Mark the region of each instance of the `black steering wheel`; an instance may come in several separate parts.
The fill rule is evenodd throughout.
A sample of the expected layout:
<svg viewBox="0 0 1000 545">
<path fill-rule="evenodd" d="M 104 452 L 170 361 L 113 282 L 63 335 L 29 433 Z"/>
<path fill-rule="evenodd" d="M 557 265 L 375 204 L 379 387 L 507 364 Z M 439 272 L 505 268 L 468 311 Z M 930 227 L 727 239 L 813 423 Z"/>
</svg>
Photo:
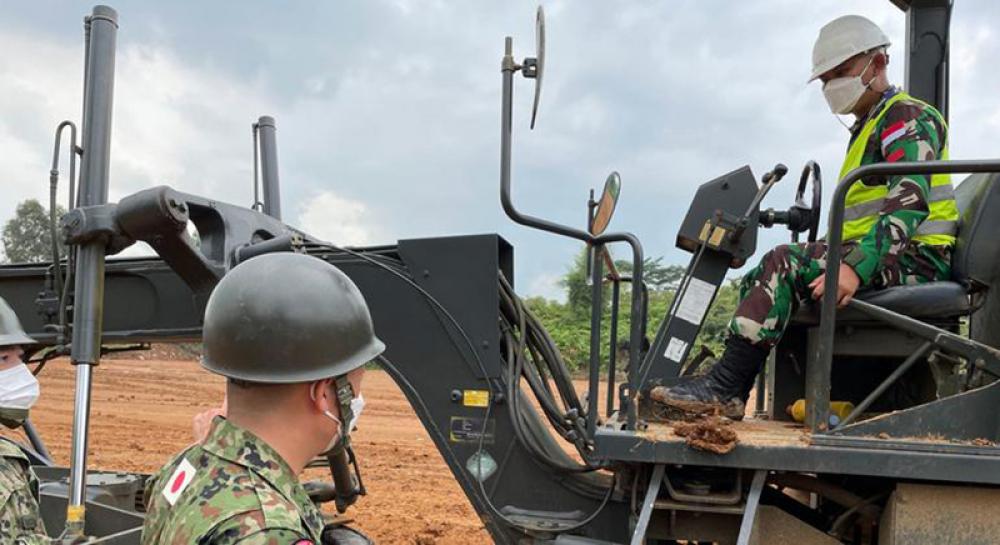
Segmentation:
<svg viewBox="0 0 1000 545">
<path fill-rule="evenodd" d="M 792 241 L 798 243 L 798 233 L 808 231 L 807 242 L 816 242 L 821 214 L 822 187 L 821 168 L 815 161 L 810 160 L 804 166 L 796 192 L 795 203 L 789 211 L 790 215 L 789 229 L 792 230 Z M 811 206 L 806 206 L 804 199 L 806 187 L 811 180 L 812 200 Z"/>
</svg>

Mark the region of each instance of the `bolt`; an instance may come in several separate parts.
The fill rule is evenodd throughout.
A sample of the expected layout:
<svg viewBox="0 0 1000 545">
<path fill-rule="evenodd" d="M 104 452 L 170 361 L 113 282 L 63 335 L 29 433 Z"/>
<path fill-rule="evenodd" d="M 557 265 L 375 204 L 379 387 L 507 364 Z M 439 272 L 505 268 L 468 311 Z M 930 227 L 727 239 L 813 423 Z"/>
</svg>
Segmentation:
<svg viewBox="0 0 1000 545">
<path fill-rule="evenodd" d="M 459 402 L 463 399 L 463 395 L 461 391 L 456 389 L 451 391 L 450 396 L 451 401 L 455 403 Z"/>
</svg>

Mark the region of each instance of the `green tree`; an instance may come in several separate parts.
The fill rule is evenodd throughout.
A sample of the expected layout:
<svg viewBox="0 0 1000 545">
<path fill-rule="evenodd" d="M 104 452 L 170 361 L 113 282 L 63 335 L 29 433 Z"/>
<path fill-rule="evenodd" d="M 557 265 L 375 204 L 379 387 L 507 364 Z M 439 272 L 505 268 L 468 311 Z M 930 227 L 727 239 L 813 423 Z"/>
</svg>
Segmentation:
<svg viewBox="0 0 1000 545">
<path fill-rule="evenodd" d="M 590 337 L 591 289 L 587 284 L 587 253 L 585 248 L 575 259 L 561 280 L 561 284 L 566 291 L 566 303 L 535 297 L 525 301 L 526 305 L 539 319 L 555 342 L 567 364 L 574 370 L 585 369 L 588 361 Z M 662 258 L 645 260 L 644 271 L 649 291 L 647 337 L 652 341 L 667 313 L 686 268 L 676 265 L 662 265 Z M 718 356 L 728 333 L 728 325 L 738 301 L 738 281 L 728 281 L 721 286 L 707 314 L 695 346 L 706 345 Z M 620 342 L 628 338 L 631 285 L 627 283 L 622 285 L 618 338 Z M 607 361 L 610 336 L 610 290 L 606 290 L 602 312 L 602 364 Z M 622 274 L 631 274 L 631 263 L 622 261 L 615 264 Z M 624 363 L 619 361 L 620 370 Z"/>
<path fill-rule="evenodd" d="M 585 246 L 576 256 L 572 264 L 560 281 L 560 285 L 566 289 L 567 301 L 571 309 L 576 312 L 581 313 L 589 317 L 591 310 L 591 300 L 592 288 L 590 284 L 590 273 L 588 263 L 590 255 L 589 248 Z M 604 308 L 608 308 L 610 290 L 605 289 L 602 300 Z"/>
<path fill-rule="evenodd" d="M 28 199 L 18 204 L 14 217 L 5 224 L 2 235 L 2 240 L 7 261 L 13 263 L 26 263 L 51 261 L 51 236 L 48 210 L 35 199 Z M 64 214 L 65 210 L 57 206 L 57 217 Z M 59 240 L 61 256 L 65 254 L 65 249 Z"/>
<path fill-rule="evenodd" d="M 686 272 L 686 267 L 679 265 L 666 265 L 662 264 L 663 257 L 659 257 L 655 259 L 648 257 L 644 259 L 643 270 L 643 279 L 645 283 L 650 290 L 656 290 L 677 289 Z M 632 262 L 629 260 L 616 260 L 615 264 L 620 273 L 624 275 L 632 275 Z"/>
</svg>

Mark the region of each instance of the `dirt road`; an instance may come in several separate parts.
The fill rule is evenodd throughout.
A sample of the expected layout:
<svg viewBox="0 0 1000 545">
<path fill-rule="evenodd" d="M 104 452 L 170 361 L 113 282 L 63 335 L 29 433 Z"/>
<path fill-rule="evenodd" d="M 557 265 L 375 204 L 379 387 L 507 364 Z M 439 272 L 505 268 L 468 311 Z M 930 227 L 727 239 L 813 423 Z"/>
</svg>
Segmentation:
<svg viewBox="0 0 1000 545">
<path fill-rule="evenodd" d="M 369 494 L 347 513 L 380 544 L 464 545 L 493 543 L 399 389 L 385 373 L 375 370 L 366 376 L 364 389 L 367 405 L 353 443 L 361 460 L 363 475 Z M 133 360 L 108 360 L 96 370 L 93 390 L 90 464 L 93 468 L 151 472 L 159 468 L 168 458 L 191 442 L 191 417 L 222 399 L 224 383 L 220 378 L 203 371 L 195 361 Z M 73 398 L 73 371 L 68 362 L 61 360 L 50 363 L 41 375 L 42 399 L 31 416 L 59 465 L 68 464 Z"/>
</svg>

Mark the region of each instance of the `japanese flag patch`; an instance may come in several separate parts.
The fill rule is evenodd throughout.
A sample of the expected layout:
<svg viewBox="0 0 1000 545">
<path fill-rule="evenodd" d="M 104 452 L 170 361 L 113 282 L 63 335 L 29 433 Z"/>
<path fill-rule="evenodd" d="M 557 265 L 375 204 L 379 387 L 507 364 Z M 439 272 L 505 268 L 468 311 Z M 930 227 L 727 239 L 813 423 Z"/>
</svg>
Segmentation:
<svg viewBox="0 0 1000 545">
<path fill-rule="evenodd" d="M 181 462 L 170 477 L 162 491 L 162 495 L 172 507 L 193 479 L 196 471 L 193 465 L 185 458 Z"/>
</svg>

